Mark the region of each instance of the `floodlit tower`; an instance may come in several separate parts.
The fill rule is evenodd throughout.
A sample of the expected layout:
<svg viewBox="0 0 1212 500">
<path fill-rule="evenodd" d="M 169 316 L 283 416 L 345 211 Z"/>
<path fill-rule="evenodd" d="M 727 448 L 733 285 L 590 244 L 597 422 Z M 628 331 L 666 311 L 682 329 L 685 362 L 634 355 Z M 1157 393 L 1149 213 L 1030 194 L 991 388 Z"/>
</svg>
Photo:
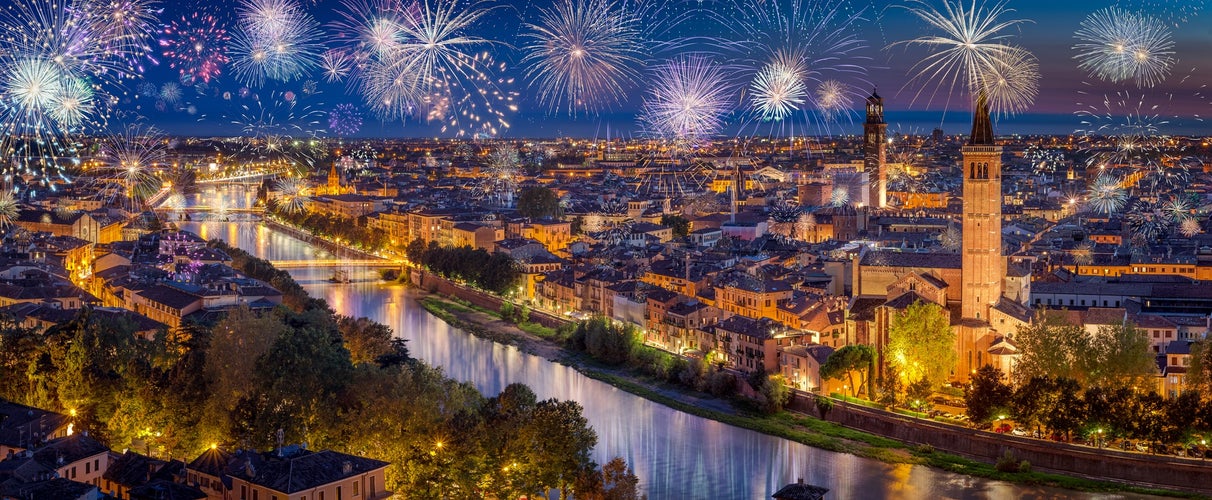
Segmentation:
<svg viewBox="0 0 1212 500">
<path fill-rule="evenodd" d="M 870 203 L 877 208 L 886 208 L 887 171 L 886 164 L 886 132 L 887 126 L 883 116 L 883 98 L 874 90 L 872 95 L 867 98 L 866 103 L 867 118 L 864 124 L 864 171 L 868 174 L 869 183 Z"/>
</svg>

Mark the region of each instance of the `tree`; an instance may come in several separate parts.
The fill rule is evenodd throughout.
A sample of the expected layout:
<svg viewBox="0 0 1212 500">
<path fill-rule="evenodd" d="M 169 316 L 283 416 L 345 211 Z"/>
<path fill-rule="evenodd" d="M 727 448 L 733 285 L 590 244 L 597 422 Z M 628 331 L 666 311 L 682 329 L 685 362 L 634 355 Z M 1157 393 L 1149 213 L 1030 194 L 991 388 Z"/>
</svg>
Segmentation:
<svg viewBox="0 0 1212 500">
<path fill-rule="evenodd" d="M 1188 370 L 1186 381 L 1188 387 L 1201 390 L 1205 392 L 1212 392 L 1212 348 L 1208 339 L 1201 339 L 1190 344 L 1190 357 L 1191 361 Z"/>
<path fill-rule="evenodd" d="M 563 213 L 558 196 L 549 188 L 539 186 L 526 188 L 519 196 L 517 202 L 518 212 L 523 216 L 535 219 L 546 218 L 559 218 Z"/>
<path fill-rule="evenodd" d="M 874 398 L 873 390 L 869 387 L 872 383 L 871 374 L 873 370 L 876 356 L 875 350 L 869 345 L 853 344 L 842 347 L 830 354 L 820 369 L 820 378 L 825 379 L 839 379 L 844 376 L 847 380 L 851 391 L 850 396 L 857 397 L 860 387 L 864 389 L 869 399 Z M 856 371 L 859 377 L 857 385 L 854 378 Z"/>
<path fill-rule="evenodd" d="M 689 233 L 691 224 L 689 220 L 682 216 L 671 214 L 664 214 L 661 219 L 660 224 L 671 228 L 675 238 L 685 237 Z"/>
<path fill-rule="evenodd" d="M 1033 377 L 1016 389 L 1011 406 L 1011 415 L 1021 426 L 1038 429 L 1043 422 L 1044 414 L 1051 408 L 1055 391 L 1053 380 L 1047 377 Z"/>
<path fill-rule="evenodd" d="M 1086 372 L 1090 365 L 1088 354 L 1091 350 L 1089 338 L 1084 329 L 1079 326 L 1065 324 L 1041 314 L 1031 325 L 1020 329 L 1015 338 L 1021 356 L 1015 368 L 1015 377 L 1020 384 L 1036 377 L 1070 378 L 1083 382 L 1087 379 Z"/>
<path fill-rule="evenodd" d="M 639 481 L 634 472 L 622 457 L 615 457 L 599 470 L 589 471 L 578 478 L 574 489 L 577 500 L 639 500 L 643 497 L 639 494 L 638 487 Z"/>
<path fill-rule="evenodd" d="M 1000 369 L 989 365 L 984 365 L 970 378 L 970 383 L 965 392 L 964 399 L 966 407 L 966 413 L 973 424 L 987 424 L 997 416 L 1004 414 L 1009 409 L 1014 393 L 1013 388 L 1004 381 L 1004 376 Z"/>
<path fill-rule="evenodd" d="M 916 301 L 903 311 L 893 316 L 889 330 L 889 340 L 887 348 L 889 362 L 896 365 L 902 376 L 908 381 L 927 380 L 933 388 L 941 385 L 955 366 L 957 358 L 955 350 L 955 335 L 950 326 L 950 318 L 944 309 L 937 304 L 920 301 Z"/>
<path fill-rule="evenodd" d="M 374 362 L 381 356 L 392 353 L 394 349 L 392 344 L 393 333 L 390 327 L 370 320 L 366 318 L 354 318 L 343 316 L 338 316 L 338 330 L 344 342 L 344 346 L 350 353 L 351 359 L 354 364 L 369 363 Z"/>
<path fill-rule="evenodd" d="M 213 442 L 222 440 L 232 426 L 229 417 L 234 410 L 237 402 L 248 395 L 255 386 L 248 382 L 257 365 L 257 361 L 271 349 L 277 339 L 288 332 L 288 328 L 274 314 L 263 314 L 252 311 L 246 307 L 240 307 L 230 312 L 212 328 L 209 345 L 205 359 L 205 375 L 210 380 L 208 404 L 205 409 L 205 417 L 202 421 L 218 427 L 204 426 L 203 437 Z"/>
<path fill-rule="evenodd" d="M 1090 347 L 1082 357 L 1090 359 L 1086 363 L 1089 367 L 1087 384 L 1113 388 L 1124 387 L 1141 387 L 1155 376 L 1157 369 L 1155 358 L 1145 331 L 1137 328 L 1128 321 L 1116 325 L 1100 327 L 1090 342 Z"/>
<path fill-rule="evenodd" d="M 570 487 L 579 476 L 592 467 L 589 454 L 597 443 L 597 436 L 582 414 L 582 408 L 579 403 L 572 401 L 559 401 L 552 399 L 536 403 L 525 426 L 521 431 L 523 442 L 528 443 L 527 458 L 537 472 L 538 485 L 542 490 L 533 493 L 543 493 L 552 488 L 560 488 L 562 500 L 567 498 Z"/>
<path fill-rule="evenodd" d="M 822 396 L 817 396 L 815 399 L 815 405 L 821 420 L 826 420 L 828 414 L 834 407 L 834 401 L 830 398 Z"/>
<path fill-rule="evenodd" d="M 1079 384 L 1074 379 L 1061 378 L 1053 381 L 1052 385 L 1054 397 L 1049 401 L 1051 405 L 1044 414 L 1042 420 L 1045 426 L 1055 432 L 1062 433 L 1068 440 L 1072 433 L 1077 430 L 1086 419 L 1086 408 L 1079 396 L 1080 388 Z"/>
</svg>

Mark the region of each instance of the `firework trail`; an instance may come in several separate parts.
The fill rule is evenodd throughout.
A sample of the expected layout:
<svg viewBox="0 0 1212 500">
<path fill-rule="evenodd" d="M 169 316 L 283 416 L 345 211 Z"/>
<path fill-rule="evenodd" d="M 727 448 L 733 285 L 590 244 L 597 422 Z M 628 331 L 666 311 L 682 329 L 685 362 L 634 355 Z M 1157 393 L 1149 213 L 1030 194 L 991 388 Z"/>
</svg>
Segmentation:
<svg viewBox="0 0 1212 500">
<path fill-rule="evenodd" d="M 137 210 L 141 208 L 145 200 L 153 195 L 161 188 L 162 182 L 157 174 L 158 170 L 167 164 L 167 151 L 165 145 L 165 138 L 157 129 L 136 124 L 130 124 L 120 133 L 106 137 L 101 143 L 96 157 L 101 163 L 99 180 L 104 184 L 102 190 L 115 198 L 120 191 L 126 200 L 130 209 Z"/>
</svg>

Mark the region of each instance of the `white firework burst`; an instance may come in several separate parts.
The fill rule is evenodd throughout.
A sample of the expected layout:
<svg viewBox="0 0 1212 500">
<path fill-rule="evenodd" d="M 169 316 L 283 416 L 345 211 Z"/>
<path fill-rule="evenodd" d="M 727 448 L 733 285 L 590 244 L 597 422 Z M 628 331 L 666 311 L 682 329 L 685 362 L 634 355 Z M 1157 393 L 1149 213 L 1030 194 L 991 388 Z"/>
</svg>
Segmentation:
<svg viewBox="0 0 1212 500">
<path fill-rule="evenodd" d="M 537 88 L 540 103 L 552 109 L 564 107 L 571 115 L 580 110 L 592 112 L 621 101 L 626 97 L 625 89 L 629 83 L 638 80 L 643 48 L 640 30 L 639 11 L 627 9 L 623 4 L 612 0 L 558 0 L 553 7 L 541 9 L 539 22 L 525 25 L 527 32 L 522 35 L 528 42 L 523 48 L 525 55 L 521 62 L 527 66 L 525 75 Z"/>
<path fill-rule="evenodd" d="M 323 35 L 314 19 L 295 0 L 244 0 L 239 7 L 239 21 L 232 38 L 233 72 L 239 80 L 250 86 L 259 87 L 267 80 L 292 81 L 308 70 L 317 66 L 323 46 L 321 42 Z"/>
<path fill-rule="evenodd" d="M 1189 238 L 1194 236 L 1203 232 L 1203 228 L 1198 220 L 1194 218 L 1188 218 L 1183 220 L 1179 225 L 1179 232 L 1184 236 Z"/>
<path fill-rule="evenodd" d="M 307 182 L 303 178 L 288 177 L 278 180 L 275 184 L 275 189 L 278 195 L 276 199 L 279 208 L 289 213 L 297 213 L 304 210 L 310 198 L 311 192 L 311 188 Z"/>
<path fill-rule="evenodd" d="M 1116 83 L 1133 79 L 1139 87 L 1152 87 L 1167 76 L 1174 61 L 1173 41 L 1169 30 L 1161 20 L 1142 14 L 1134 13 L 1117 7 L 1109 7 L 1093 13 L 1084 20 L 1075 35 L 1079 41 L 1074 47 L 1080 68 L 1105 81 Z"/>
<path fill-rule="evenodd" d="M 781 52 L 759 71 L 750 85 L 750 97 L 751 103 L 759 117 L 765 121 L 780 121 L 801 108 L 806 101 L 808 90 L 804 78 L 805 69 L 801 64 L 802 58 L 786 53 Z"/>
<path fill-rule="evenodd" d="M 931 100 L 941 91 L 947 96 L 966 93 L 970 99 L 982 90 L 987 75 L 997 72 L 996 68 L 1007 66 L 1007 58 L 1016 54 L 1017 50 L 1006 44 L 1010 37 L 1009 30 L 1023 23 L 1021 19 L 1002 19 L 1014 11 L 1000 1 L 991 6 L 972 0 L 970 5 L 961 0 L 943 0 L 941 9 L 937 9 L 923 0 L 913 0 L 907 9 L 935 30 L 936 34 L 916 38 L 902 43 L 927 47 L 932 52 L 912 67 L 913 80 L 922 84 L 914 99 L 918 98 L 926 87 L 932 87 Z"/>
<path fill-rule="evenodd" d="M 987 97 L 990 110 L 1003 115 L 1012 114 L 1026 110 L 1033 102 L 1038 92 L 1039 73 L 1037 60 L 1031 53 L 1021 48 L 1008 46 L 1001 57 L 992 60 L 990 65 L 982 75 L 981 88 Z"/>
<path fill-rule="evenodd" d="M 722 68 L 711 63 L 704 58 L 691 56 L 672 60 L 657 68 L 656 80 L 650 89 L 642 111 L 641 120 L 647 130 L 659 136 L 677 141 L 695 142 L 705 139 L 718 132 L 723 123 L 723 116 L 730 111 L 732 90 L 724 77 Z"/>
<path fill-rule="evenodd" d="M 840 115 L 849 109 L 850 104 L 855 101 L 856 97 L 853 87 L 837 80 L 830 79 L 821 82 L 817 87 L 816 94 L 817 106 L 825 120 L 834 120 Z"/>
<path fill-rule="evenodd" d="M 841 207 L 849 204 L 851 199 L 849 190 L 844 187 L 835 187 L 831 193 L 830 202 L 833 207 Z"/>
<path fill-rule="evenodd" d="M 11 191 L 5 190 L 0 192 L 0 229 L 4 229 L 13 225 L 13 221 L 17 218 L 20 212 L 20 207 L 18 202 Z"/>
<path fill-rule="evenodd" d="M 350 72 L 351 63 L 351 59 L 344 51 L 334 49 L 326 51 L 322 56 L 320 65 L 326 81 L 330 83 L 342 81 Z"/>
<path fill-rule="evenodd" d="M 145 200 L 157 192 L 163 186 L 157 170 L 167 165 L 167 152 L 165 148 L 165 138 L 157 129 L 133 124 L 125 128 L 122 133 L 107 137 L 101 145 L 97 157 L 102 162 L 101 180 L 106 183 L 105 190 L 116 195 L 120 190 L 132 209 L 139 209 Z"/>
<path fill-rule="evenodd" d="M 1122 209 L 1127 200 L 1127 195 L 1120 180 L 1109 174 L 1103 174 L 1098 176 L 1090 186 L 1087 192 L 1088 205 L 1097 212 L 1108 216 Z"/>
</svg>

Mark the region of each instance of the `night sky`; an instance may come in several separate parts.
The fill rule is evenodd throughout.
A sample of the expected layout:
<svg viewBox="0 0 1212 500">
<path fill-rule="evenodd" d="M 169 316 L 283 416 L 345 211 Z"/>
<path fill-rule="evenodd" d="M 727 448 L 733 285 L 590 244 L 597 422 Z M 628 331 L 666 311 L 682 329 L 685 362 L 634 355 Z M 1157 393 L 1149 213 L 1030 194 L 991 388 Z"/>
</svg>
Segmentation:
<svg viewBox="0 0 1212 500">
<path fill-rule="evenodd" d="M 1144 113 L 1155 119 L 1166 133 L 1206 134 L 1204 123 L 1197 116 L 1212 115 L 1212 104 L 1201 90 L 1212 78 L 1212 13 L 1203 11 L 1203 1 L 1131 0 L 1118 5 L 1152 14 L 1170 24 L 1176 61 L 1168 77 L 1156 87 L 1141 89 L 1131 82 L 1108 84 L 1079 70 L 1073 56 L 1074 32 L 1084 17 L 1093 11 L 1117 3 L 1103 1 L 1008 0 L 1011 16 L 1031 21 L 1012 30 L 1014 43 L 1028 50 L 1040 60 L 1040 93 L 1029 111 L 998 120 L 998 133 L 1071 133 L 1084 127 L 1075 112 L 1091 104 L 1102 109 L 1104 97 L 1136 103 L 1144 98 Z M 159 105 L 154 97 L 140 96 L 137 90 L 144 81 L 160 86 L 178 79 L 162 58 L 159 65 L 149 65 L 141 80 L 127 81 L 128 93 L 121 107 L 170 133 L 188 135 L 239 135 L 246 105 L 253 111 L 290 91 L 297 97 L 294 106 L 284 114 L 309 115 L 300 124 L 308 132 L 324 130 L 327 112 L 340 103 L 363 104 L 358 93 L 341 83 L 327 84 L 317 70 L 286 83 L 272 82 L 246 90 L 228 71 L 203 89 L 184 87 L 179 105 Z M 501 5 L 473 28 L 473 34 L 500 42 L 489 48 L 514 81 L 500 89 L 517 92 L 519 109 L 504 116 L 513 125 L 501 137 L 606 137 L 638 137 L 636 117 L 653 66 L 676 53 L 666 52 L 652 58 L 641 72 L 643 77 L 628 88 L 629 101 L 597 114 L 578 113 L 577 117 L 540 107 L 519 68 L 520 18 L 532 19 L 543 0 L 528 2 L 485 3 L 481 6 Z M 890 131 L 924 134 L 941 125 L 948 133 L 965 130 L 970 114 L 963 102 L 914 97 L 917 87 L 906 87 L 907 76 L 923 50 L 895 43 L 926 34 L 926 28 L 898 2 L 873 1 L 864 8 L 865 23 L 857 33 L 866 43 L 866 82 L 877 86 L 886 103 Z M 430 123 L 415 119 L 384 123 L 367 114 L 359 137 L 422 137 L 453 136 Z M 330 38 L 342 3 L 335 0 L 304 3 Z M 730 116 L 724 135 L 764 135 L 780 131 L 738 115 Z M 856 112 L 828 127 L 800 127 L 796 134 L 857 134 L 861 117 Z M 656 10 L 661 16 L 672 16 L 695 9 L 723 8 L 706 2 L 669 3 Z M 208 7 L 223 23 L 234 24 L 237 1 L 217 2 Z M 167 21 L 191 12 L 195 2 L 167 2 L 160 19 Z M 669 34 L 712 32 L 714 25 L 687 20 Z M 307 94 L 301 90 L 306 80 L 317 81 L 317 93 Z"/>
</svg>

